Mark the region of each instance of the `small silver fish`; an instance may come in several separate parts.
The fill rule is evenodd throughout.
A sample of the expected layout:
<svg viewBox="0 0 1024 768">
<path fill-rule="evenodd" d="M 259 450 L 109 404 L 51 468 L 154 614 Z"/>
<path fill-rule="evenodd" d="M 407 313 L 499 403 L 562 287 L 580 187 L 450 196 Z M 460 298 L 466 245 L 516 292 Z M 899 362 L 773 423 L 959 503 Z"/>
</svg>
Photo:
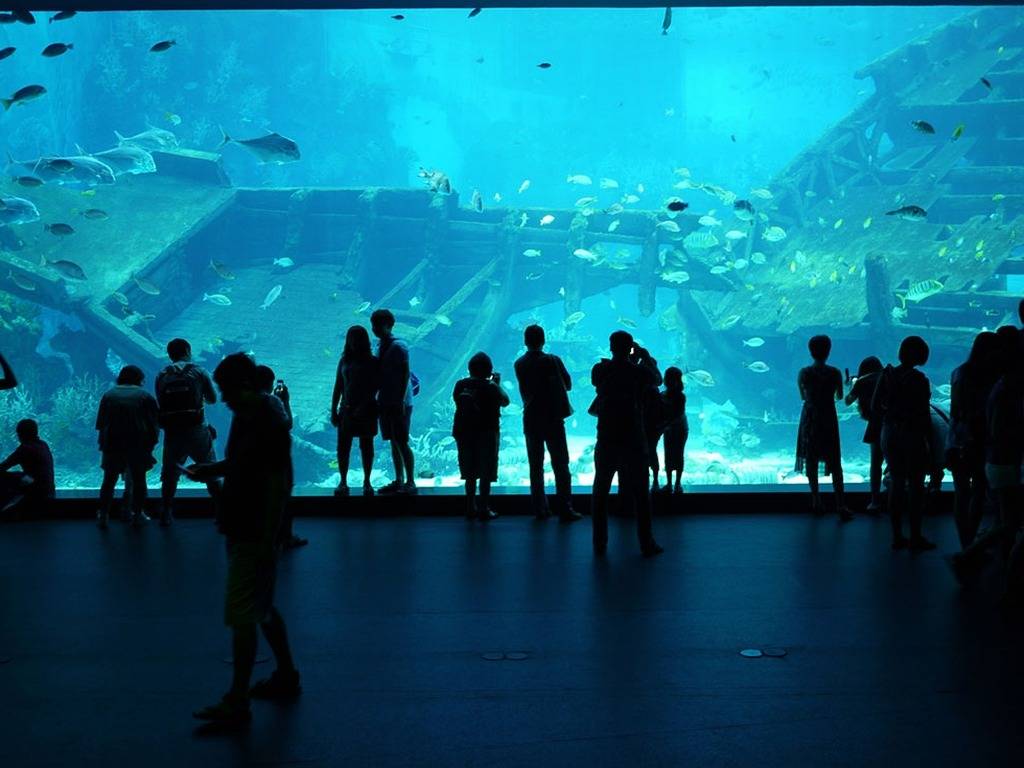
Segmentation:
<svg viewBox="0 0 1024 768">
<path fill-rule="evenodd" d="M 231 306 L 232 304 L 230 298 L 223 294 L 210 294 L 204 293 L 202 300 L 220 306 Z"/>
<path fill-rule="evenodd" d="M 280 296 L 283 289 L 281 284 L 276 285 L 269 291 L 260 307 L 262 309 L 268 309 Z"/>
</svg>

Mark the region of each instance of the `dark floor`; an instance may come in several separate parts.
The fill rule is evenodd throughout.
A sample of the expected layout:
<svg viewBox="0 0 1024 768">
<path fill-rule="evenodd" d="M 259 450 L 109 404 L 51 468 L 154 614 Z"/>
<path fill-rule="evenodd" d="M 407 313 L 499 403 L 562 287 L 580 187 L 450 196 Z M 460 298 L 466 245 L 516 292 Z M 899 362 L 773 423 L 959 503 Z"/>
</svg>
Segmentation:
<svg viewBox="0 0 1024 768">
<path fill-rule="evenodd" d="M 613 521 L 609 556 L 596 562 L 590 552 L 588 520 L 569 527 L 512 517 L 486 527 L 457 519 L 299 520 L 296 526 L 312 543 L 282 561 L 278 594 L 304 678 L 305 694 L 291 707 L 255 703 L 253 724 L 246 732 L 206 734 L 196 729 L 190 711 L 219 697 L 228 682 L 228 632 L 220 625 L 224 546 L 208 520 L 184 520 L 172 529 L 98 531 L 85 520 L 28 523 L 0 526 L 0 655 L 12 660 L 0 666 L 0 765 L 218 765 L 461 766 L 592 765 L 864 766 L 913 757 L 912 765 L 1020 765 L 1024 747 L 1022 634 L 1003 629 L 987 591 L 962 592 L 949 576 L 940 554 L 890 553 L 886 520 L 859 519 L 843 528 L 832 518 L 739 514 L 659 520 L 656 531 L 668 552 L 652 562 L 639 558 L 629 521 Z M 949 520 L 931 520 L 930 531 L 947 552 L 954 543 Z M 785 647 L 786 658 L 743 659 L 739 649 Z M 485 661 L 488 652 L 526 652 L 527 660 Z"/>
</svg>

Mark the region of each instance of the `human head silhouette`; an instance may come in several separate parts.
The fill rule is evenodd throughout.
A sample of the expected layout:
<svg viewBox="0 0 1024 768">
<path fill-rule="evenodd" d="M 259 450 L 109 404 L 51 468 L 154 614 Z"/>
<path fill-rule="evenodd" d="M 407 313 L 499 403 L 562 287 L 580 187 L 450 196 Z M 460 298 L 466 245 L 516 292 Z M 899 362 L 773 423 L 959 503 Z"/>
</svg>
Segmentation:
<svg viewBox="0 0 1024 768">
<path fill-rule="evenodd" d="M 631 334 L 623 330 L 619 330 L 612 333 L 609 338 L 609 347 L 613 359 L 617 359 L 629 356 L 634 346 L 634 340 Z"/>
<path fill-rule="evenodd" d="M 143 372 L 138 366 L 132 365 L 125 365 L 120 371 L 115 382 L 119 385 L 141 386 L 145 377 Z"/>
<path fill-rule="evenodd" d="M 664 382 L 666 390 L 675 391 L 681 391 L 683 388 L 683 373 L 681 369 L 675 366 L 669 366 L 664 373 Z"/>
<path fill-rule="evenodd" d="M 191 347 L 187 340 L 180 338 L 173 338 L 167 345 L 167 353 L 169 358 L 172 362 L 176 362 L 190 359 L 191 355 Z"/>
<path fill-rule="evenodd" d="M 928 345 L 922 337 L 914 335 L 905 338 L 901 343 L 898 354 L 898 359 L 901 364 L 913 367 L 925 365 L 929 358 L 930 350 Z"/>
<path fill-rule="evenodd" d="M 20 442 L 24 442 L 38 438 L 38 423 L 32 419 L 21 419 L 16 425 L 16 434 Z"/>
<path fill-rule="evenodd" d="M 832 344 L 830 337 L 826 335 L 815 335 L 808 341 L 808 349 L 813 360 L 824 363 L 830 355 Z"/>
<path fill-rule="evenodd" d="M 347 330 L 343 355 L 344 359 L 365 359 L 372 356 L 372 349 L 369 334 L 363 326 L 359 325 L 353 325 Z"/>
<path fill-rule="evenodd" d="M 473 355 L 468 362 L 468 370 L 471 376 L 475 378 L 487 378 L 493 373 L 493 365 L 489 356 L 485 353 L 481 351 Z"/>
<path fill-rule="evenodd" d="M 236 411 L 244 405 L 246 396 L 256 392 L 256 372 L 257 366 L 254 360 L 243 352 L 237 352 L 228 355 L 219 363 L 213 374 L 213 378 L 221 392 L 223 401 L 231 410 Z"/>
<path fill-rule="evenodd" d="M 371 315 L 370 320 L 373 333 L 379 340 L 390 336 L 395 324 L 395 318 L 392 312 L 386 309 L 377 309 Z"/>
<path fill-rule="evenodd" d="M 874 373 L 877 373 L 883 370 L 883 366 L 881 360 L 875 356 L 868 356 L 862 360 L 858 368 L 857 375 L 858 378 Z"/>
<path fill-rule="evenodd" d="M 524 344 L 528 350 L 541 350 L 546 342 L 544 329 L 540 325 L 532 324 L 525 328 L 524 333 Z"/>
</svg>

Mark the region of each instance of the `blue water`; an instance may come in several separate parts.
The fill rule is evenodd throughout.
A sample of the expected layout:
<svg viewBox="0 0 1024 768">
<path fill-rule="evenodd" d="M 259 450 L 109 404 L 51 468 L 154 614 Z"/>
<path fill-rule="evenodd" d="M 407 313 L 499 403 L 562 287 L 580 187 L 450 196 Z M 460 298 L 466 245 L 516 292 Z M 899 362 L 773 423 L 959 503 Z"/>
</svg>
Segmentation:
<svg viewBox="0 0 1024 768">
<path fill-rule="evenodd" d="M 27 84 L 42 84 L 48 93 L 0 116 L 0 146 L 16 160 L 99 152 L 117 146 L 115 131 L 127 136 L 155 128 L 173 133 L 179 149 L 218 153 L 231 186 L 254 188 L 424 187 L 419 168 L 443 170 L 466 208 L 477 189 L 486 209 L 606 210 L 611 204 L 663 214 L 666 197 L 681 196 L 691 205 L 686 215 L 722 218 L 719 240 L 732 225 L 731 205 L 678 183 L 697 179 L 750 199 L 752 189 L 772 189 L 778 173 L 826 131 L 874 96 L 874 80 L 853 76 L 862 66 L 974 10 L 946 8 L 853 8 L 675 9 L 668 34 L 661 35 L 663 10 L 486 10 L 470 19 L 466 10 L 410 11 L 394 21 L 394 11 L 138 13 L 80 14 L 67 22 L 0 25 L 0 46 L 18 49 L 0 64 L 0 92 L 8 97 Z M 693 436 L 687 478 L 691 484 L 789 482 L 798 406 L 795 381 L 809 329 L 770 337 L 762 350 L 741 347 L 736 369 L 717 364 L 692 338 L 666 328 L 662 320 L 677 298 L 673 285 L 660 284 L 652 313 L 644 317 L 635 284 L 583 293 L 581 322 L 565 329 L 564 275 L 545 273 L 550 299 L 509 313 L 506 332 L 489 352 L 508 380 L 521 327 L 536 320 L 548 327 L 552 350 L 566 357 L 578 382 L 570 428 L 574 473 L 582 483 L 590 476 L 587 372 L 613 329 L 625 323 L 662 363 L 714 374 L 715 388 L 688 385 Z M 90 412 L 118 361 L 130 362 L 76 318 L 75 305 L 13 287 L 10 277 L 0 285 L 0 346 L 24 381 L 19 393 L 1 393 L 0 449 L 13 446 L 13 422 L 28 414 L 38 418 L 55 449 L 61 488 L 95 487 L 98 478 Z M 153 320 L 152 341 L 158 345 L 184 324 L 204 292 L 242 290 L 246 260 L 267 266 L 265 284 L 284 283 L 281 303 L 264 313 L 235 302 L 231 316 L 272 321 L 284 334 L 310 313 L 322 318 L 323 354 L 317 360 L 329 382 L 345 326 L 358 320 L 348 304 L 293 300 L 306 267 L 297 253 L 294 271 L 279 279 L 268 262 L 280 254 L 270 240 L 225 257 L 240 268 L 236 286 L 216 281 L 174 289 L 198 293 L 179 315 Z M 330 459 L 335 439 L 324 418 L 330 393 L 322 384 L 303 401 L 296 434 L 313 447 L 297 451 L 300 485 L 330 487 L 339 479 Z M 424 485 L 456 483 L 446 410 L 423 405 L 416 417 Z M 115 209 L 118 183 L 79 200 L 72 212 L 40 209 L 40 221 L 0 226 L 0 259 L 23 266 L 39 263 L 33 248 L 43 224 L 76 215 L 105 197 Z M 219 148 L 223 131 L 246 140 L 274 131 L 300 146 L 300 161 L 266 166 L 237 143 Z M 519 486 L 527 481 L 515 407 L 503 420 L 502 483 Z M 860 423 L 851 412 L 842 424 L 849 472 L 856 480 L 866 461 Z M 282 340 L 260 330 L 250 345 L 257 356 L 291 380 Z M 111 276 L 134 243 L 133 231 L 112 218 L 105 243 Z M 443 372 L 414 347 L 413 367 L 425 382 L 420 405 L 437 395 Z M 835 364 L 853 368 L 869 350 L 863 344 L 835 350 Z M 47 44 L 60 41 L 75 47 L 56 59 L 38 55 Z M 32 200 L 37 191 L 6 181 L 1 193 Z M 951 356 L 929 369 L 935 385 L 947 382 Z M 375 480 L 389 476 L 390 456 L 379 444 Z M 378 301 L 358 285 L 338 301 Z M 405 293 L 395 299 L 403 310 L 415 309 L 422 297 Z M 449 295 L 459 286 L 429 285 L 418 294 Z M 738 367 L 764 361 L 770 370 L 758 378 Z M 102 264 L 85 288 L 70 286 L 71 297 L 104 280 Z M 213 342 L 203 361 L 211 364 L 223 349 Z M 754 327 L 731 340 L 770 335 Z M 640 247 L 632 246 L 615 258 L 635 260 Z M 201 335 L 218 340 L 223 330 L 212 324 Z M 149 52 L 161 40 L 176 41 L 166 52 Z M 790 257 L 762 245 L 783 267 Z M 210 417 L 223 425 L 228 416 L 219 405 Z M 588 176 L 592 184 L 568 183 L 570 176 Z M 921 263 L 936 258 L 922 242 Z M 150 382 L 158 366 L 143 360 Z M 123 183 L 151 184 L 143 174 Z"/>
</svg>

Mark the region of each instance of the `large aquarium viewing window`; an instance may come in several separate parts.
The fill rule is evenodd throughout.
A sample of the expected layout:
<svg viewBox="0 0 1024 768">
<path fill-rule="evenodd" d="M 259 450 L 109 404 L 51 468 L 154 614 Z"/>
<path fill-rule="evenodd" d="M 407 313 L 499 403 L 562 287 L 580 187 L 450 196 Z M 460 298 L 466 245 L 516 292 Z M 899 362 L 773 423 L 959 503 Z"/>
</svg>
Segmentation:
<svg viewBox="0 0 1024 768">
<path fill-rule="evenodd" d="M 684 370 L 690 428 L 684 484 L 741 486 L 805 482 L 793 469 L 800 400 L 795 382 L 811 335 L 827 332 L 833 339 L 832 364 L 852 374 L 869 354 L 891 362 L 903 335 L 921 334 L 933 348 L 927 367 L 937 415 L 948 408 L 949 377 L 979 330 L 1014 322 L 1024 266 L 1024 13 L 1016 7 L 780 7 L 702 9 L 541 9 L 85 13 L 30 25 L 0 16 L 0 146 L 7 155 L 0 195 L 0 343 L 22 386 L 0 394 L 0 453 L 14 448 L 16 421 L 34 417 L 54 451 L 59 489 L 93 489 L 101 479 L 94 421 L 99 398 L 126 362 L 141 366 L 151 389 L 171 337 L 190 339 L 196 360 L 211 370 L 226 353 L 242 350 L 271 366 L 292 391 L 296 485 L 307 492 L 337 486 L 336 434 L 328 418 L 335 372 L 346 330 L 382 306 L 393 310 L 422 388 L 414 401 L 412 441 L 420 487 L 459 485 L 451 391 L 475 351 L 487 351 L 512 399 L 502 418 L 499 485 L 527 489 L 528 472 L 513 368 L 526 324 L 540 323 L 574 379 L 569 440 L 573 481 L 586 486 L 594 473 L 591 368 L 607 351 L 609 332 L 628 329 L 660 363 Z M 839 404 L 847 481 L 866 478 L 868 454 L 859 413 Z M 220 404 L 207 409 L 222 453 L 230 413 Z M 391 454 L 378 439 L 374 483 L 391 479 Z M 361 483 L 356 451 L 351 483 Z"/>
</svg>

